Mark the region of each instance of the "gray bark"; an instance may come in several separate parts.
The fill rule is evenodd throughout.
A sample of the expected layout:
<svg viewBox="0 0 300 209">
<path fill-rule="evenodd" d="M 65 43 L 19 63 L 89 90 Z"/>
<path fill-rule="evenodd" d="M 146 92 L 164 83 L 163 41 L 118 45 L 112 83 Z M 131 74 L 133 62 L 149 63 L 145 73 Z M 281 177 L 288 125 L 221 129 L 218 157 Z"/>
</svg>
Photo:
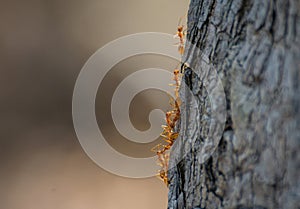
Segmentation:
<svg viewBox="0 0 300 209">
<path fill-rule="evenodd" d="M 300 41 L 300 4 L 298 0 L 191 0 L 188 17 L 187 43 L 183 60 L 191 66 L 185 70 L 182 82 L 186 84 L 180 88 L 182 101 L 181 112 L 180 134 L 171 151 L 170 168 L 168 173 L 170 181 L 168 209 L 214 209 L 218 208 L 239 209 L 300 209 L 300 203 Z M 208 137 L 209 125 L 211 121 L 213 105 L 210 97 L 210 93 L 204 80 L 214 84 L 213 79 L 209 80 L 209 75 L 212 70 L 216 70 L 224 88 L 226 105 L 226 123 L 223 130 L 222 125 L 215 127 L 214 132 L 221 131 L 221 140 L 217 141 Z M 212 140 L 213 146 L 206 146 Z"/>
</svg>

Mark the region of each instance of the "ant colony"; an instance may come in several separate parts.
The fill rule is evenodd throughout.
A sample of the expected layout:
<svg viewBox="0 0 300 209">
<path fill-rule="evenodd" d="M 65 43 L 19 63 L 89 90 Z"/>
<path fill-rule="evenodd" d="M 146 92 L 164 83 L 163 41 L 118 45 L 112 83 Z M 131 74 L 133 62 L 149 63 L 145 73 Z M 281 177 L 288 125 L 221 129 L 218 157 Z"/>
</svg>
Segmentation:
<svg viewBox="0 0 300 209">
<path fill-rule="evenodd" d="M 160 143 L 153 148 L 152 147 L 152 151 L 156 153 L 157 157 L 157 164 L 161 167 L 157 175 L 167 186 L 169 185 L 168 174 L 168 167 L 170 151 L 171 147 L 174 143 L 179 134 L 176 129 L 176 125 L 180 118 L 180 106 L 181 102 L 179 96 L 179 90 L 181 74 L 179 70 L 175 69 L 173 72 L 173 77 L 174 83 L 169 85 L 174 86 L 175 98 L 171 97 L 170 100 L 170 104 L 172 109 L 166 113 L 165 117 L 166 124 L 162 126 L 163 130 L 160 136 L 161 136 L 163 140 L 166 144 Z M 184 39 L 185 35 L 183 25 L 177 27 L 177 32 L 174 38 L 179 38 L 178 48 L 178 52 L 183 56 L 184 50 Z"/>
<path fill-rule="evenodd" d="M 158 175 L 165 183 L 168 186 L 169 183 L 167 174 L 169 158 L 169 151 L 174 142 L 178 136 L 179 133 L 175 131 L 175 127 L 180 117 L 180 101 L 179 94 L 178 92 L 180 83 L 179 79 L 180 73 L 178 69 L 174 69 L 174 76 L 173 80 L 175 81 L 175 84 L 171 84 L 175 86 L 175 98 L 174 100 L 171 96 L 170 102 L 172 109 L 166 113 L 166 119 L 165 117 L 166 125 L 162 125 L 163 131 L 161 134 L 162 139 L 168 144 L 161 144 L 161 143 L 152 148 L 152 151 L 156 153 L 158 158 L 157 162 L 160 167 L 160 169 Z"/>
</svg>

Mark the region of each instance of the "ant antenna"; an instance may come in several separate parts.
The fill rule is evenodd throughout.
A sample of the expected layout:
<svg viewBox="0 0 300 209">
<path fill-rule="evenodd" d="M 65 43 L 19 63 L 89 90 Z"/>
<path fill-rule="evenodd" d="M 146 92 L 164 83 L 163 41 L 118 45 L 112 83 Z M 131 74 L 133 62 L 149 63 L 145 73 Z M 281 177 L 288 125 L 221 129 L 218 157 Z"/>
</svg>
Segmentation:
<svg viewBox="0 0 300 209">
<path fill-rule="evenodd" d="M 187 16 L 186 14 L 180 17 L 178 22 L 178 26 L 180 26 L 182 22 L 182 19 Z"/>
</svg>

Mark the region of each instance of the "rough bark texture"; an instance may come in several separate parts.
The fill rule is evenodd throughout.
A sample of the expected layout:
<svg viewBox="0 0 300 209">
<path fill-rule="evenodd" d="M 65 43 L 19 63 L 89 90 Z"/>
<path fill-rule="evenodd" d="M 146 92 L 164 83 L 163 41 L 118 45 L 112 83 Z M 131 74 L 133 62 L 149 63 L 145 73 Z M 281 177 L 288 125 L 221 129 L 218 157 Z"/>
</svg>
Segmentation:
<svg viewBox="0 0 300 209">
<path fill-rule="evenodd" d="M 191 94 L 186 93 L 184 87 L 180 88 L 183 102 L 181 109 L 182 114 L 180 135 L 172 149 L 169 176 L 170 181 L 168 209 L 214 209 L 218 208 L 247 209 L 300 209 L 300 203 L 300 42 L 300 5 L 299 0 L 191 0 L 188 16 L 188 26 L 187 43 L 184 58 L 192 67 L 184 72 L 183 81 L 197 99 L 192 101 Z M 205 146 L 209 120 L 211 115 L 211 104 L 208 93 L 203 84 L 202 70 L 201 65 L 203 57 L 207 57 L 209 65 L 216 69 L 223 85 L 226 99 L 226 111 L 227 115 L 225 128 L 215 151 L 205 162 L 201 161 L 203 153 L 201 149 Z M 194 52 L 197 48 L 203 55 Z"/>
</svg>

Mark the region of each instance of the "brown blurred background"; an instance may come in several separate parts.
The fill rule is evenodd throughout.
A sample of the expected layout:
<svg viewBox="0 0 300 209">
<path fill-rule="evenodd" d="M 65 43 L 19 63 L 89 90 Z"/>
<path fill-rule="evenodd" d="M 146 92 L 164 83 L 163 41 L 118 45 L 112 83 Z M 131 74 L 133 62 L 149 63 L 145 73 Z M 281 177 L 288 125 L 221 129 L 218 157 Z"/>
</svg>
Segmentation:
<svg viewBox="0 0 300 209">
<path fill-rule="evenodd" d="M 91 161 L 80 146 L 73 128 L 71 111 L 72 93 L 77 76 L 87 59 L 99 48 L 110 41 L 122 36 L 134 33 L 147 31 L 156 32 L 175 33 L 179 17 L 187 12 L 188 0 L 124 0 L 120 1 L 86 0 L 26 0 L 0 0 L 0 64 L 1 68 L 0 83 L 1 114 L 0 127 L 1 131 L 0 140 L 0 208 L 7 209 L 95 209 L 99 208 L 108 209 L 126 208 L 135 209 L 159 209 L 166 208 L 167 196 L 166 186 L 155 177 L 146 179 L 129 179 L 116 176 L 103 170 Z M 99 126 L 114 147 L 122 152 L 135 156 L 150 156 L 149 148 L 153 144 L 141 145 L 130 143 L 117 134 L 110 121 L 109 100 L 115 87 L 129 73 L 145 67 L 160 67 L 171 70 L 177 63 L 167 58 L 147 55 L 132 57 L 118 64 L 105 78 L 99 89 L 110 89 L 104 92 L 98 92 L 96 104 L 97 118 L 101 118 Z M 132 103 L 130 115 L 133 123 L 139 130 L 148 128 L 147 115 L 151 109 L 159 107 L 166 110 L 168 101 L 166 95 L 160 92 L 141 92 Z M 109 122 L 101 124 L 103 120 Z"/>
</svg>

